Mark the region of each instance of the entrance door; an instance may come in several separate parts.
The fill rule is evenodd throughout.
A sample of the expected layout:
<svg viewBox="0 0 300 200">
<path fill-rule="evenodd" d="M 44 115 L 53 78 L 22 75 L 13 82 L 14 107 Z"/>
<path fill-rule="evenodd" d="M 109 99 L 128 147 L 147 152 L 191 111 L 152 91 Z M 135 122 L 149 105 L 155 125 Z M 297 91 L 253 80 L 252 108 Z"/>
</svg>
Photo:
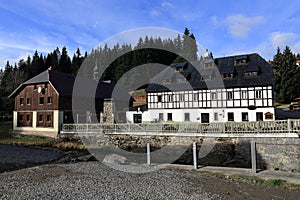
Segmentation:
<svg viewBox="0 0 300 200">
<path fill-rule="evenodd" d="M 256 121 L 263 121 L 263 112 L 257 112 L 256 115 Z"/>
<path fill-rule="evenodd" d="M 142 123 L 142 114 L 134 114 L 133 117 L 134 123 Z"/>
<path fill-rule="evenodd" d="M 209 113 L 201 113 L 201 123 L 209 123 Z"/>
</svg>

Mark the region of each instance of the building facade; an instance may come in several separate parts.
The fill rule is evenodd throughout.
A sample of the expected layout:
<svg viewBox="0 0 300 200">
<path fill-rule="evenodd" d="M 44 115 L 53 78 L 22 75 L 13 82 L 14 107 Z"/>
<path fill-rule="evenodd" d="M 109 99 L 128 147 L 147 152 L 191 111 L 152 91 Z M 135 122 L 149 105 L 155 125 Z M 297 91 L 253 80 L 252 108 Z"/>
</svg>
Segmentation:
<svg viewBox="0 0 300 200">
<path fill-rule="evenodd" d="M 252 54 L 232 56 L 214 59 L 207 57 L 192 63 L 180 63 L 171 65 L 155 77 L 153 79 L 151 84 L 146 88 L 147 94 L 148 110 L 141 112 L 127 112 L 127 120 L 134 123 L 147 122 L 164 122 L 168 121 L 179 122 L 199 122 L 204 123 L 234 121 L 238 122 L 245 121 L 262 121 L 275 119 L 275 111 L 273 103 L 273 90 L 272 92 L 273 80 L 272 67 L 260 56 L 256 53 Z"/>
<path fill-rule="evenodd" d="M 100 114 L 103 110 L 104 99 L 110 98 L 113 89 L 113 85 L 108 83 L 98 83 L 93 80 L 85 80 L 86 85 L 98 84 L 95 99 L 95 103 L 96 115 L 91 115 L 89 111 L 81 110 L 72 111 L 72 95 L 75 78 L 73 75 L 58 72 L 51 70 L 46 70 L 40 74 L 21 84 L 8 98 L 15 98 L 15 109 L 13 113 L 13 131 L 19 133 L 23 134 L 53 137 L 57 137 L 60 131 L 61 125 L 64 123 L 95 123 L 100 121 Z M 82 100 L 87 100 L 83 95 Z"/>
</svg>

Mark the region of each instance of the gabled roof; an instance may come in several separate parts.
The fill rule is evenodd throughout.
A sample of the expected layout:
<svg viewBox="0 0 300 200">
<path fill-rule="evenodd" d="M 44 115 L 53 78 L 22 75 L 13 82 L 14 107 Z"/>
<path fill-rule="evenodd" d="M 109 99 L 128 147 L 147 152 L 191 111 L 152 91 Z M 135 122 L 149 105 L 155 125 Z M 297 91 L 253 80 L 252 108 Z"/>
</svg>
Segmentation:
<svg viewBox="0 0 300 200">
<path fill-rule="evenodd" d="M 58 72 L 51 70 L 47 70 L 43 72 L 32 78 L 21 84 L 10 94 L 8 98 L 15 97 L 25 86 L 33 84 L 47 83 L 51 83 L 60 96 L 72 96 L 74 83 L 76 78 L 76 77 L 70 74 L 69 74 Z M 98 83 L 96 95 L 96 98 L 110 98 L 113 90 L 114 89 L 114 85 L 112 84 L 106 83 L 100 82 L 102 83 Z M 85 79 L 83 83 L 87 85 L 87 88 L 89 88 L 88 85 L 96 85 L 95 80 L 91 80 Z"/>
<path fill-rule="evenodd" d="M 213 59 L 214 63 L 213 67 L 206 67 L 205 63 L 208 61 L 204 59 L 189 63 L 184 72 L 180 72 L 176 71 L 172 65 L 165 69 L 151 80 L 151 82 L 156 84 L 150 84 L 146 90 L 148 92 L 156 92 L 171 91 L 167 88 L 172 88 L 173 91 L 196 89 L 207 89 L 207 84 L 209 84 L 211 88 L 220 88 L 220 84 L 216 83 L 217 78 L 213 78 L 210 80 L 203 80 L 202 77 L 209 76 L 213 77 L 219 74 L 225 74 L 229 73 L 235 75 L 231 78 L 221 80 L 223 83 L 225 88 L 250 87 L 259 86 L 268 86 L 273 85 L 273 77 L 272 66 L 267 63 L 261 56 L 256 53 L 251 54 L 239 55 L 217 58 Z M 191 78 L 185 83 L 179 83 L 175 81 L 167 85 L 162 82 L 167 77 L 174 77 L 175 73 L 180 73 L 191 74 Z M 260 72 L 258 76 L 249 78 L 250 77 L 245 76 L 245 73 L 251 71 L 258 71 Z M 246 63 L 235 65 L 235 61 L 240 59 L 245 59 L 248 61 Z M 208 62 L 212 62 L 211 58 Z"/>
</svg>

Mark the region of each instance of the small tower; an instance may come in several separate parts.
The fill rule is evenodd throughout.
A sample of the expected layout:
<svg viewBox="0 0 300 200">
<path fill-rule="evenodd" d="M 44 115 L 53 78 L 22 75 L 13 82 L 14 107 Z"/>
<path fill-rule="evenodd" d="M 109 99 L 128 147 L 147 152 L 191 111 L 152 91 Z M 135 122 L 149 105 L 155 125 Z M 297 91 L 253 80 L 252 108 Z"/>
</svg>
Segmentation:
<svg viewBox="0 0 300 200">
<path fill-rule="evenodd" d="M 204 58 L 209 58 L 209 53 L 207 48 L 204 54 Z"/>
<path fill-rule="evenodd" d="M 97 61 L 96 59 L 95 67 L 93 71 L 93 79 L 97 81 L 99 80 L 99 75 L 97 63 Z"/>
</svg>

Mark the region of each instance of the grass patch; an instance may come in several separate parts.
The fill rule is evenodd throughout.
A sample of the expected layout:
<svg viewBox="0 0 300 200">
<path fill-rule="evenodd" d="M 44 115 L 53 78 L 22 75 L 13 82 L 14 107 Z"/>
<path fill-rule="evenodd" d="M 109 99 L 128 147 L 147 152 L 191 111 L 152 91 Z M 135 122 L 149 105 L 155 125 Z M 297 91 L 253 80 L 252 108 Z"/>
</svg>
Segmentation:
<svg viewBox="0 0 300 200">
<path fill-rule="evenodd" d="M 58 139 L 47 138 L 34 136 L 17 136 L 10 134 L 9 130 L 12 129 L 12 122 L 0 122 L 0 144 L 18 145 L 30 147 L 49 147 L 56 148 L 62 150 L 72 150 L 72 149 L 76 150 L 80 150 L 85 149 L 84 145 L 79 141 L 65 141 Z"/>
<path fill-rule="evenodd" d="M 286 181 L 279 179 L 271 179 L 267 180 L 263 179 L 253 176 L 248 176 L 236 175 L 228 176 L 223 174 L 206 171 L 200 171 L 192 170 L 192 172 L 198 174 L 210 177 L 216 177 L 222 179 L 228 179 L 242 181 L 248 183 L 270 187 L 281 187 L 287 189 L 293 189 L 300 190 L 300 185 L 289 183 L 286 182 Z"/>
</svg>

